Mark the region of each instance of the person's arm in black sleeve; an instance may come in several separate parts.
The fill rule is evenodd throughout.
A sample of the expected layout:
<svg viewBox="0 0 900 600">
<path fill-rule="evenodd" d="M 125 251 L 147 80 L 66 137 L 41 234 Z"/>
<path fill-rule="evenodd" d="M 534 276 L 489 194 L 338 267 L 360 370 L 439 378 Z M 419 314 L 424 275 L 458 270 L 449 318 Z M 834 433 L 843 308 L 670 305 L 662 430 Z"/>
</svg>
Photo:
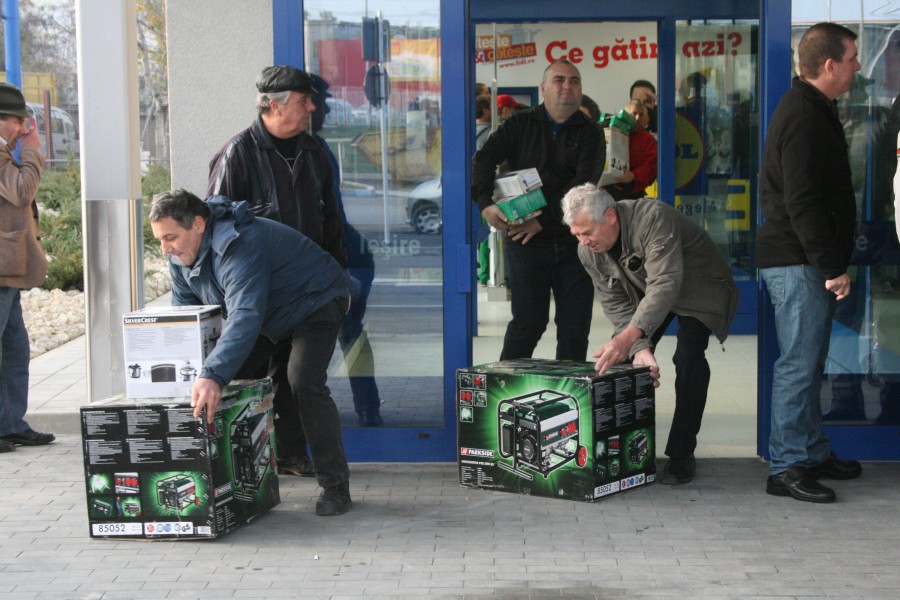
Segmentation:
<svg viewBox="0 0 900 600">
<path fill-rule="evenodd" d="M 316 157 L 322 174 L 323 222 L 323 248 L 336 259 L 343 269 L 348 267 L 348 258 L 344 240 L 344 225 L 338 202 L 334 175 L 323 149 Z"/>
<path fill-rule="evenodd" d="M 578 162 L 575 177 L 566 185 L 566 192 L 579 185 L 586 183 L 596 184 L 602 174 L 606 159 L 606 146 L 604 134 L 599 127 L 589 124 L 584 126 L 580 138 L 581 150 L 578 157 Z"/>
<path fill-rule="evenodd" d="M 471 190 L 472 198 L 477 204 L 480 212 L 491 226 L 500 229 L 506 229 L 506 218 L 493 202 L 493 192 L 497 166 L 509 158 L 515 145 L 512 121 L 507 121 L 490 136 L 481 149 L 473 156 Z"/>
</svg>

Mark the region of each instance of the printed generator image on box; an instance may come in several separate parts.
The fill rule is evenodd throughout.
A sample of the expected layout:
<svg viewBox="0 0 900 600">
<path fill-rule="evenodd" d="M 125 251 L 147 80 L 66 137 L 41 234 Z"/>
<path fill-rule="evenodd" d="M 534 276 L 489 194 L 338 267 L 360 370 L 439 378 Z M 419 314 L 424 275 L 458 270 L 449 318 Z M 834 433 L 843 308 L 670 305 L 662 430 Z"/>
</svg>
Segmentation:
<svg viewBox="0 0 900 600">
<path fill-rule="evenodd" d="M 648 367 L 625 365 L 614 366 L 602 376 L 597 373 L 592 363 L 531 359 L 521 359 L 496 362 L 459 370 L 457 374 L 458 455 L 460 484 L 464 486 L 589 502 L 655 481 L 655 391 Z"/>
<path fill-rule="evenodd" d="M 90 537 L 155 538 L 189 539 L 217 537 L 254 519 L 280 502 L 275 457 L 271 379 L 234 381 L 224 391 L 212 425 L 207 423 L 204 415 L 196 419 L 189 404 L 168 399 L 131 399 L 116 397 L 81 407 L 82 432 Z"/>
</svg>

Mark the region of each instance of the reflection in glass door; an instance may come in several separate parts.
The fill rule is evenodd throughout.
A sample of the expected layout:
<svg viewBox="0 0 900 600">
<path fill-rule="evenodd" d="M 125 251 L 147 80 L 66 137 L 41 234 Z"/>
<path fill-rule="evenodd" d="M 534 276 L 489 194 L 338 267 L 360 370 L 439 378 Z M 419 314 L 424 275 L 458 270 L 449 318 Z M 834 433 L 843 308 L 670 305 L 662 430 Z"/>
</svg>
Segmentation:
<svg viewBox="0 0 900 600">
<path fill-rule="evenodd" d="M 742 296 L 755 293 L 756 275 L 751 263 L 753 240 L 755 236 L 755 193 L 758 158 L 758 121 L 759 109 L 756 44 L 757 22 L 681 21 L 676 24 L 676 51 L 675 138 L 675 206 L 707 230 L 733 268 L 735 281 L 753 283 L 741 289 Z"/>
<path fill-rule="evenodd" d="M 345 231 L 354 296 L 329 373 L 329 382 L 345 428 L 431 428 L 444 426 L 442 266 L 441 109 L 439 0 L 395 1 L 382 6 L 362 0 L 305 0 L 304 51 L 307 69 L 329 82 L 328 112 L 321 135 L 335 155 L 346 222 Z M 363 38 L 364 20 L 380 15 L 386 44 L 380 61 Z M 387 71 L 386 102 L 382 96 L 377 75 L 381 66 Z M 356 460 L 371 460 L 379 454 L 357 454 Z"/>
<path fill-rule="evenodd" d="M 857 73 L 849 91 L 836 99 L 848 146 L 857 210 L 856 239 L 848 273 L 851 278 L 851 295 L 837 303 L 820 393 L 823 418 L 834 450 L 839 456 L 867 460 L 897 460 L 900 455 L 897 433 L 900 422 L 900 313 L 900 245 L 897 236 L 893 181 L 897 170 L 898 133 L 900 125 L 900 33 L 900 24 L 879 6 L 860 4 L 835 6 L 835 15 L 830 14 L 830 4 L 793 2 L 791 46 L 794 50 L 810 23 L 828 20 L 839 22 L 856 32 L 862 70 Z M 760 342 L 769 348 L 760 356 L 762 412 L 769 410 L 772 364 L 777 355 L 774 330 L 764 310 Z M 764 417 L 760 423 L 760 454 L 767 454 L 768 423 Z M 795 72 L 786 51 L 778 62 Z"/>
</svg>

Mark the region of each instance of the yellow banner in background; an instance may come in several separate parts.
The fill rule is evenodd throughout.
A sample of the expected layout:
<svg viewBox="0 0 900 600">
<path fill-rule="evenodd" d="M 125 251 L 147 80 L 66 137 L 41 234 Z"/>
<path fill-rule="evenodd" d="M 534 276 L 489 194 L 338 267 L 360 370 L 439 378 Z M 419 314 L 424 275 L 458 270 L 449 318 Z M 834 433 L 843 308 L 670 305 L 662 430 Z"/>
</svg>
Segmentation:
<svg viewBox="0 0 900 600">
<path fill-rule="evenodd" d="M 385 64 L 391 81 L 439 81 L 440 75 L 440 40 L 436 39 L 408 40 L 401 40 L 391 39 L 391 61 Z"/>
</svg>

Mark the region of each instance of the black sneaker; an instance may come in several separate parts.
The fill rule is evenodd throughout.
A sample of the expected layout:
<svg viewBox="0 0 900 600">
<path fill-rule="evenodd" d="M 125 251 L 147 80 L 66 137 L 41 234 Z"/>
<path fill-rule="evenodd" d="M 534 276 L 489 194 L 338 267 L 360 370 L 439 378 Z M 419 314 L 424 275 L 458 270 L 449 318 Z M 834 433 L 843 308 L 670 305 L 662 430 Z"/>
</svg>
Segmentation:
<svg viewBox="0 0 900 600">
<path fill-rule="evenodd" d="M 820 464 L 810 468 L 809 473 L 814 479 L 823 478 L 829 478 L 837 480 L 845 480 L 857 478 L 861 475 L 862 471 L 861 465 L 858 461 L 852 460 L 842 460 L 837 458 L 832 451 L 827 459 Z"/>
<path fill-rule="evenodd" d="M 11 452 L 15 450 L 15 444 L 0 438 L 0 453 Z"/>
<path fill-rule="evenodd" d="M 684 457 L 672 457 L 668 460 L 659 483 L 670 485 L 679 485 L 688 483 L 694 479 L 696 468 L 696 463 L 694 455 Z"/>
<path fill-rule="evenodd" d="M 315 472 L 313 464 L 307 456 L 290 456 L 276 460 L 279 474 L 289 475 L 303 477 L 315 477 Z"/>
<path fill-rule="evenodd" d="M 55 440 L 55 435 L 48 433 L 43 433 L 35 431 L 29 428 L 21 432 L 0 437 L 1 440 L 14 444 L 28 446 L 37 446 L 49 444 Z"/>
<path fill-rule="evenodd" d="M 316 505 L 316 515 L 321 516 L 334 516 L 343 514 L 349 511 L 352 507 L 352 503 L 349 492 L 349 484 L 345 483 L 334 486 L 325 487 L 320 495 Z"/>
</svg>

